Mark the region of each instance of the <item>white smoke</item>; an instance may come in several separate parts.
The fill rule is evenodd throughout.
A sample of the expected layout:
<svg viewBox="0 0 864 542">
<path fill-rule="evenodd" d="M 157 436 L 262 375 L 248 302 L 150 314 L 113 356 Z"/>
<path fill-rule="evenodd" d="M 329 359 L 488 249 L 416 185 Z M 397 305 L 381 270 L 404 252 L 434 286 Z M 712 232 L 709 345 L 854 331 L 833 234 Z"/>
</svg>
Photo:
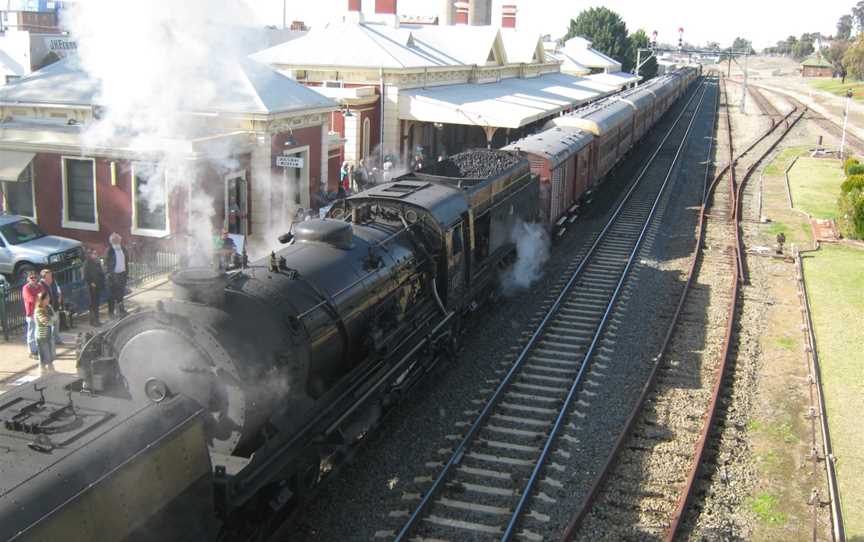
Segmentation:
<svg viewBox="0 0 864 542">
<path fill-rule="evenodd" d="M 517 260 L 512 267 L 505 272 L 501 279 L 502 290 L 505 295 L 511 295 L 520 290 L 527 289 L 541 277 L 543 267 L 550 257 L 550 238 L 542 224 L 518 222 L 511 229 L 511 240 L 516 243 L 517 251 Z"/>
<path fill-rule="evenodd" d="M 265 35 L 255 28 L 256 20 L 250 7 L 243 0 L 186 0 L 179 2 L 124 0 L 79 0 L 64 11 L 64 23 L 78 42 L 78 60 L 85 71 L 99 83 L 100 91 L 95 101 L 103 108 L 100 119 L 87 126 L 83 136 L 84 150 L 105 145 L 126 147 L 152 164 L 145 170 L 148 182 L 142 194 L 152 209 L 179 193 L 188 206 L 189 233 L 197 246 L 205 251 L 212 250 L 214 200 L 197 181 L 223 183 L 222 179 L 201 179 L 200 162 L 189 161 L 190 153 L 185 141 L 208 135 L 214 127 L 230 133 L 231 124 L 213 115 L 213 105 L 232 94 L 240 82 L 231 77 L 239 73 L 236 62 L 264 44 Z M 208 167 L 229 171 L 236 166 L 232 158 L 235 148 L 216 142 L 206 149 Z"/>
</svg>

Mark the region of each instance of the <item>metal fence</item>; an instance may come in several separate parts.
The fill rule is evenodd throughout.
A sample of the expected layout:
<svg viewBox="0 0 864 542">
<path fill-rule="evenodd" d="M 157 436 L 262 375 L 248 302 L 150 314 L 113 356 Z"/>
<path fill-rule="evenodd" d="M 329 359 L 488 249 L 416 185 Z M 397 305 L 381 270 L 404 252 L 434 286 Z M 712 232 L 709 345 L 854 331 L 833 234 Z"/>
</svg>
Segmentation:
<svg viewBox="0 0 864 542">
<path fill-rule="evenodd" d="M 170 252 L 151 250 L 132 250 L 129 255 L 127 286 L 136 287 L 147 282 L 164 276 L 179 267 L 181 260 L 180 256 Z M 4 340 L 9 341 L 17 330 L 23 330 L 26 324 L 22 293 L 25 280 L 14 283 L 0 282 L 0 319 Z M 89 311 L 89 291 L 83 279 L 83 267 L 77 266 L 54 271 L 54 277 L 62 289 L 63 293 L 64 303 L 70 305 L 76 315 Z M 100 304 L 106 301 L 108 293 L 106 287 L 102 292 Z"/>
</svg>

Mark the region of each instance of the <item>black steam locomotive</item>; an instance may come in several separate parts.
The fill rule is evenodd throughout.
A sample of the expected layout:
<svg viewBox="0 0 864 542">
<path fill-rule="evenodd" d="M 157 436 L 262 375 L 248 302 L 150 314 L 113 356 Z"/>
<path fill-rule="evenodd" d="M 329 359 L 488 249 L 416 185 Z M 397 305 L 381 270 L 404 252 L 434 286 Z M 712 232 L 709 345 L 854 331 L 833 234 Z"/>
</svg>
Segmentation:
<svg viewBox="0 0 864 542">
<path fill-rule="evenodd" d="M 149 311 L 132 315 L 86 342 L 78 360 L 78 375 L 55 375 L 3 395 L 0 404 L 0 519 L 0 540 L 101 540 L 246 538 L 314 488 L 323 462 L 345 451 L 439 359 L 453 352 L 461 315 L 494 291 L 501 267 L 514 252 L 511 232 L 518 221 L 533 222 L 537 216 L 538 184 L 526 161 L 509 152 L 483 150 L 459 155 L 422 173 L 409 175 L 336 203 L 326 219 L 301 222 L 281 239 L 288 246 L 229 275 L 207 269 L 186 269 L 173 274 L 174 298 Z"/>
<path fill-rule="evenodd" d="M 463 316 L 495 291 L 500 271 L 514 255 L 513 231 L 518 222 L 541 222 L 551 230 L 573 217 L 579 199 L 595 186 L 699 74 L 690 68 L 671 73 L 638 90 L 556 119 L 565 124 L 515 144 L 513 151 L 471 150 L 338 202 L 324 219 L 299 223 L 279 240 L 288 246 L 229 275 L 207 269 L 185 269 L 172 275 L 176 295 L 153 310 L 130 316 L 85 342 L 78 358 L 78 375 L 53 375 L 0 395 L 0 540 L 32 541 L 252 539 L 266 532 L 315 488 L 324 463 L 335 463 L 439 360 L 453 353 Z"/>
</svg>

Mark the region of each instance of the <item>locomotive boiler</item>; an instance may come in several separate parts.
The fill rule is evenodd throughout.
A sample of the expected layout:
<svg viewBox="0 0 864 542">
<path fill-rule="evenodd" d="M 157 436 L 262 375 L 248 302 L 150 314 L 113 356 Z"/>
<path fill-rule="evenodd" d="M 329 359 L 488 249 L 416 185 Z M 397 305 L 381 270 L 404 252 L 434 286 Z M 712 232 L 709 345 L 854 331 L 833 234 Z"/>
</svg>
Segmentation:
<svg viewBox="0 0 864 542">
<path fill-rule="evenodd" d="M 174 298 L 159 302 L 155 309 L 133 314 L 88 340 L 79 352 L 78 374 L 49 379 L 44 390 L 21 388 L 7 393 L 0 407 L 0 444 L 11 448 L 0 467 L 21 471 L 14 463 L 35 460 L 36 467 L 21 476 L 29 482 L 3 485 L 0 495 L 0 536 L 16 540 L 76 539 L 66 531 L 82 514 L 89 520 L 79 539 L 200 539 L 205 538 L 244 539 L 310 493 L 319 478 L 322 462 L 345 452 L 439 360 L 453 353 L 462 315 L 493 291 L 502 266 L 513 253 L 512 226 L 537 217 L 537 184 L 526 161 L 508 152 L 483 150 L 463 155 L 336 203 L 327 218 L 298 223 L 280 239 L 287 245 L 231 274 L 197 267 L 173 273 Z M 90 440 L 77 437 L 85 410 L 101 411 L 111 421 L 86 432 Z M 59 477 L 75 481 L 64 492 L 44 493 Z M 28 514 L 19 514 L 22 502 L 28 502 Z M 83 463 L 87 477 L 75 478 Z M 174 473 L 166 485 L 165 472 Z"/>
</svg>

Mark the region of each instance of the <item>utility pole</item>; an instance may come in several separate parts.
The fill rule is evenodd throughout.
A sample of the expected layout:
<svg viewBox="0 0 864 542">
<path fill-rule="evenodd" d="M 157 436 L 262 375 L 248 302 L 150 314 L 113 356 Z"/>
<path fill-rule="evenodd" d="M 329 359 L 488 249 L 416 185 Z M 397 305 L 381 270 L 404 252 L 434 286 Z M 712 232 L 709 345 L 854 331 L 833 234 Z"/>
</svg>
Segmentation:
<svg viewBox="0 0 864 542">
<path fill-rule="evenodd" d="M 283 30 L 287 28 L 287 0 L 283 0 Z"/>
<path fill-rule="evenodd" d="M 840 153 L 841 167 L 844 159 L 847 126 L 848 122 L 848 117 L 849 105 L 853 96 L 853 92 L 851 88 L 847 90 L 846 97 L 846 102 L 845 106 L 843 128 L 840 149 Z"/>
<path fill-rule="evenodd" d="M 744 68 L 743 69 L 744 73 L 743 88 L 741 104 L 740 108 L 742 113 L 745 113 L 747 93 L 748 77 L 748 68 L 749 50 L 745 54 Z"/>
</svg>

